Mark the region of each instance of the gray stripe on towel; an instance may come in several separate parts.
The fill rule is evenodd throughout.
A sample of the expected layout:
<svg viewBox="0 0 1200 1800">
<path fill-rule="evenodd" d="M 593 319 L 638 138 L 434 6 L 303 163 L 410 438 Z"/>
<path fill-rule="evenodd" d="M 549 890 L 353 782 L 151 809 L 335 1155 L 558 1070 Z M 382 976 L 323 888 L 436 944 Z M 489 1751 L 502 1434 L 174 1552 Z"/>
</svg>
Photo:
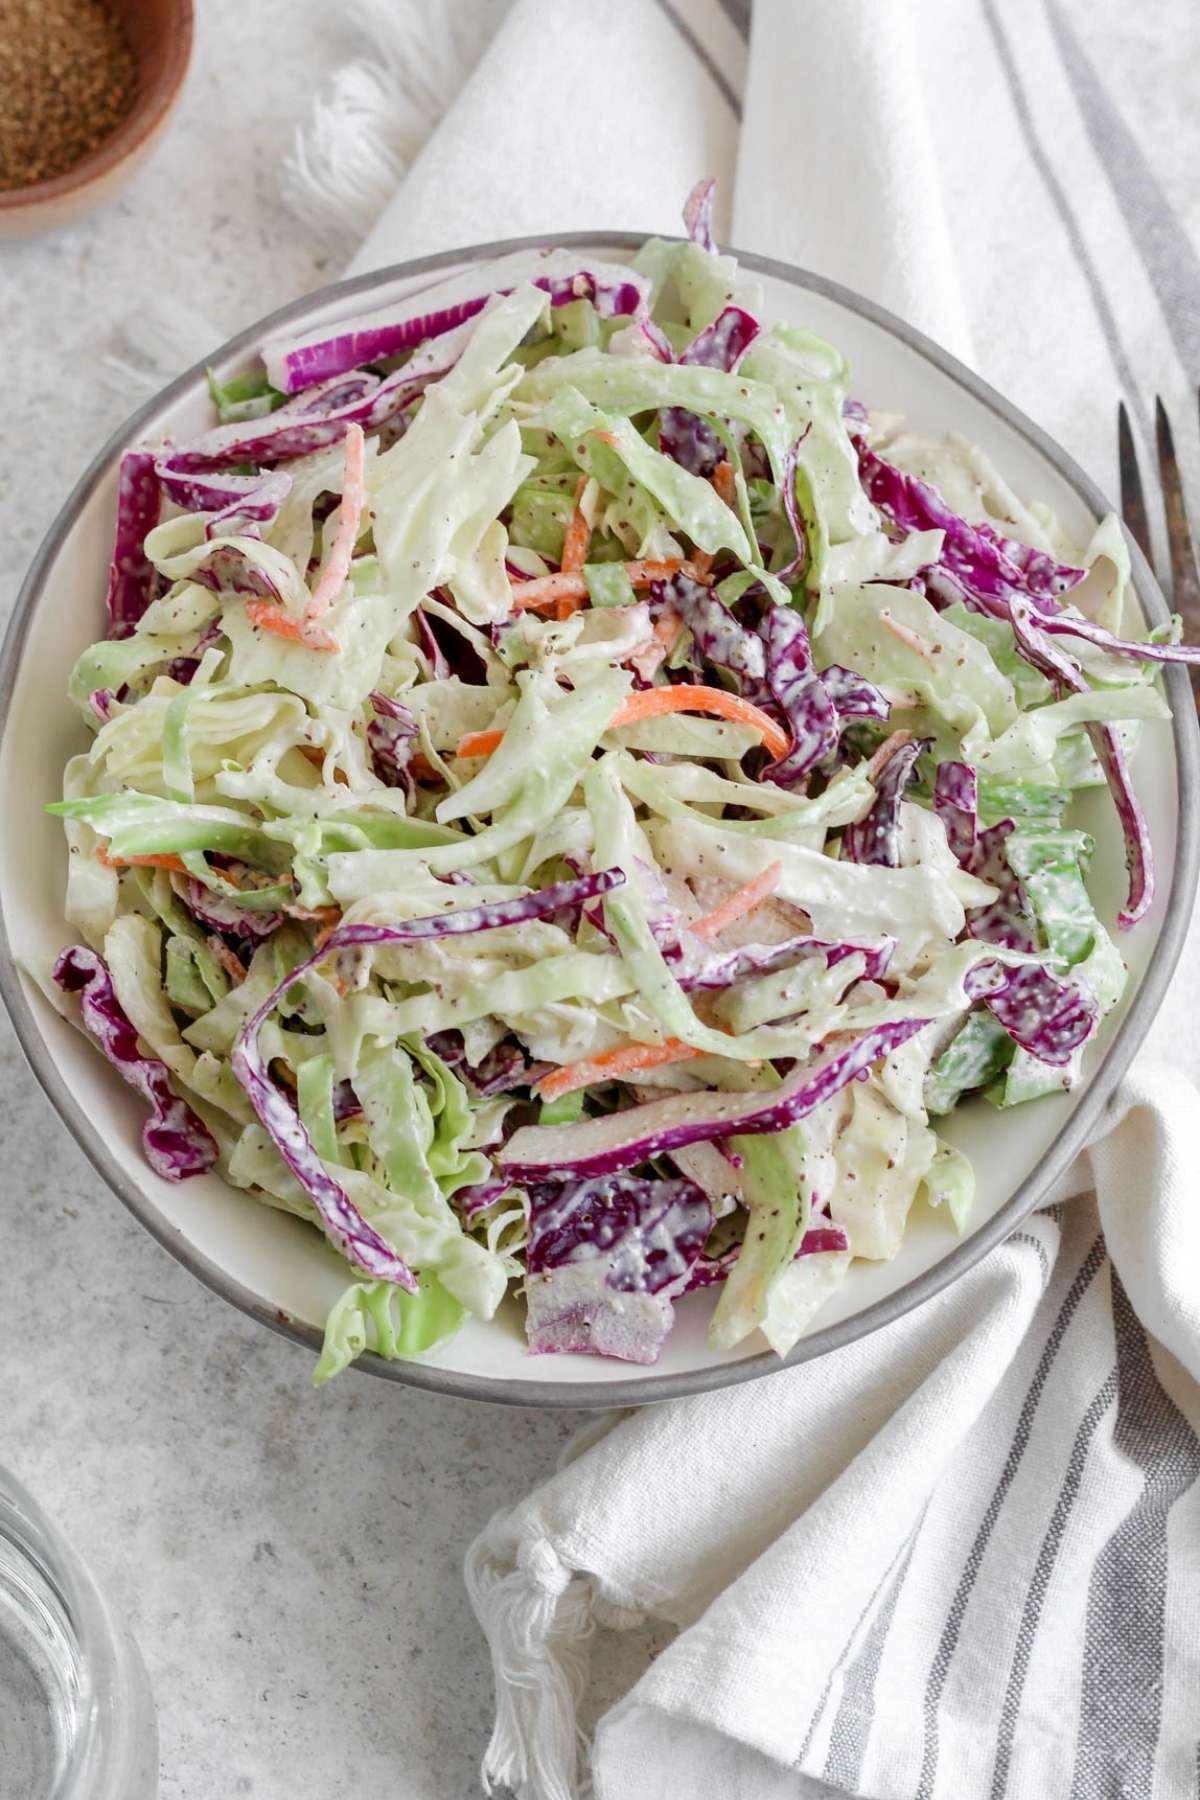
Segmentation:
<svg viewBox="0 0 1200 1800">
<path fill-rule="evenodd" d="M 865 1621 L 875 1608 L 884 1589 L 902 1561 L 906 1566 L 925 1518 L 928 1506 L 926 1502 L 906 1538 L 902 1541 L 855 1622 L 840 1653 L 830 1669 L 795 1762 L 796 1768 L 801 1768 L 810 1749 L 826 1707 L 835 1680 L 848 1658 Z"/>
<path fill-rule="evenodd" d="M 1192 380 L 1200 379 L 1200 312 L 1196 309 L 1200 288 L 1200 255 L 1170 204 L 1142 147 L 1095 71 L 1056 0 L 1046 0 L 1048 22 L 1089 137 L 1107 175 L 1131 237 L 1138 250 L 1184 368 Z"/>
<path fill-rule="evenodd" d="M 996 0 L 982 0 L 982 12 L 994 43 L 1031 161 L 1037 170 L 1059 217 L 1066 237 L 1085 280 L 1121 386 L 1135 412 L 1145 441 L 1152 441 L 1150 422 L 1101 277 L 1093 262 L 1078 221 L 1036 127 L 1030 102 L 1024 91 L 1015 58 L 1003 28 Z"/>
<path fill-rule="evenodd" d="M 927 1680 L 924 1702 L 924 1744 L 920 1777 L 914 1800 L 932 1800 L 938 1756 L 938 1712 L 966 1610 L 998 1517 L 1026 1449 L 1043 1389 L 1068 1327 L 1083 1296 L 1105 1259 L 1104 1238 L 1097 1237 L 1076 1273 L 1046 1341 L 1020 1412 L 1009 1453 L 977 1532 L 955 1592 Z"/>
<path fill-rule="evenodd" d="M 1158 1381 L 1147 1338 L 1114 1269 L 1112 1279 L 1113 1315 L 1117 1346 L 1118 1410 L 1113 1432 L 1113 1450 L 1145 1475 L 1142 1492 L 1103 1548 L 1093 1568 L 1089 1588 L 1083 1657 L 1079 1728 L 1071 1800 L 1092 1800 L 1112 1794 L 1128 1800 L 1150 1800 L 1155 1788 L 1155 1762 L 1161 1722 L 1168 1559 L 1167 1533 L 1170 1510 L 1200 1476 L 1200 1440 Z"/>
<path fill-rule="evenodd" d="M 1118 1374 L 1114 1367 L 1094 1397 L 1081 1420 L 1068 1461 L 1065 1477 L 1040 1549 L 1031 1584 L 1023 1608 L 1013 1658 L 1002 1707 L 990 1800 L 1002 1800 L 1007 1788 L 1017 1724 L 1026 1676 L 1042 1613 L 1043 1605 L 1069 1517 L 1080 1488 L 1089 1449 L 1099 1422 L 1117 1397 Z"/>
<path fill-rule="evenodd" d="M 895 1614 L 901 1590 L 911 1562 L 917 1535 L 914 1531 L 885 1598 L 874 1618 L 857 1654 L 847 1670 L 838 1710 L 833 1723 L 823 1779 L 836 1785 L 839 1792 L 857 1794 L 874 1710 L 874 1692 L 885 1645 Z"/>
<path fill-rule="evenodd" d="M 706 46 L 685 19 L 676 12 L 669 0 L 657 0 L 660 10 L 670 19 L 680 36 L 693 52 L 702 65 L 738 120 L 742 117 L 741 101 L 728 79 Z"/>
</svg>

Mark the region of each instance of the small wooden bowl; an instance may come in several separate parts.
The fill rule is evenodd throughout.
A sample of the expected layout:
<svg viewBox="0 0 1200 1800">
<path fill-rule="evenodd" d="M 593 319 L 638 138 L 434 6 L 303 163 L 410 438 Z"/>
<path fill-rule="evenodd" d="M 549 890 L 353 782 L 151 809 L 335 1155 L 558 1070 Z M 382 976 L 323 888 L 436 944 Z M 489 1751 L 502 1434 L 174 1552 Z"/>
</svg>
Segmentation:
<svg viewBox="0 0 1200 1800">
<path fill-rule="evenodd" d="M 137 67 L 137 86 L 132 109 L 106 140 L 63 174 L 16 189 L 0 191 L 0 239 L 28 236 L 75 221 L 118 192 L 141 166 L 162 133 L 181 94 L 191 54 L 193 34 L 193 0 L 107 0 L 125 30 Z"/>
</svg>

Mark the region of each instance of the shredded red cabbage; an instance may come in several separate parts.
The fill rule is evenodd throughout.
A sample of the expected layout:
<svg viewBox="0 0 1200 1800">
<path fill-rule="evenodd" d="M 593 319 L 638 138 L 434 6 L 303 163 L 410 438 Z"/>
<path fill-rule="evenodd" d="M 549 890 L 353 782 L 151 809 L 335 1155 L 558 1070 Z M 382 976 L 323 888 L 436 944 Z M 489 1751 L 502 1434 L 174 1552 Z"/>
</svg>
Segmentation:
<svg viewBox="0 0 1200 1800">
<path fill-rule="evenodd" d="M 653 1180 L 619 1174 L 588 1180 L 541 1181 L 530 1185 L 530 1240 L 527 1248 L 526 1327 L 532 1353 L 598 1353 L 640 1363 L 654 1362 L 673 1321 L 670 1299 L 685 1290 L 713 1223 L 710 1201 L 697 1184 L 686 1178 Z"/>
<path fill-rule="evenodd" d="M 349 322 L 317 342 L 299 343 L 280 340 L 265 345 L 263 354 L 272 384 L 291 395 L 369 363 L 376 363 L 443 336 L 480 314 L 494 296 L 490 292 L 420 316 L 359 324 Z M 549 295 L 552 307 L 588 299 L 602 318 L 638 314 L 644 307 L 647 292 L 645 283 L 633 273 L 614 281 L 585 269 L 563 277 L 537 277 L 532 284 Z M 499 298 L 511 293 L 512 289 L 497 290 Z"/>
<path fill-rule="evenodd" d="M 155 595 L 156 571 L 144 552 L 145 537 L 159 523 L 161 497 L 153 453 L 132 449 L 123 454 L 119 468 L 115 535 L 108 580 L 107 601 L 110 640 L 129 637 Z"/>
<path fill-rule="evenodd" d="M 1059 1067 L 1069 1062 L 1074 1051 L 1092 1036 L 1099 1024 L 1099 1006 L 1094 996 L 1081 981 L 1062 980 L 1045 968 L 1030 964 L 1013 967 L 991 962 L 978 964 L 967 976 L 963 988 L 973 998 L 982 998 L 998 1022 L 1019 1045 L 1041 1061 Z"/>
<path fill-rule="evenodd" d="M 171 1088 L 168 1068 L 161 1060 L 141 1054 L 134 1027 L 118 1001 L 109 970 L 101 957 L 79 944 L 63 950 L 53 968 L 53 979 L 64 992 L 79 994 L 82 1024 L 125 1081 L 151 1105 L 154 1116 L 143 1125 L 142 1142 L 147 1163 L 165 1180 L 178 1181 L 206 1172 L 217 1162 L 217 1144 L 197 1113 Z"/>
<path fill-rule="evenodd" d="M 715 178 L 710 177 L 699 180 L 689 194 L 683 208 L 683 220 L 689 237 L 707 252 L 715 253 L 716 249 L 712 227 L 712 217 L 716 183 Z"/>
<path fill-rule="evenodd" d="M 914 775 L 918 758 L 928 746 L 929 740 L 909 739 L 894 745 L 882 766 L 873 777 L 876 799 L 863 819 L 846 826 L 842 840 L 842 857 L 851 862 L 896 868 L 900 861 L 900 810 L 906 787 Z"/>
<path fill-rule="evenodd" d="M 764 771 L 765 778 L 785 787 L 797 784 L 836 750 L 840 726 L 830 695 L 814 668 L 807 630 L 799 612 L 787 606 L 772 607 L 765 624 L 766 675 L 770 690 L 788 725 L 793 744 L 784 756 Z"/>
<path fill-rule="evenodd" d="M 497 1161 L 513 1175 L 533 1178 L 560 1171 L 582 1176 L 599 1176 L 638 1166 L 651 1158 L 694 1142 L 782 1130 L 804 1117 L 929 1023 L 926 1019 L 908 1019 L 875 1027 L 813 1065 L 796 1068 L 775 1091 L 754 1093 L 700 1092 L 681 1094 L 603 1117 L 568 1125 L 522 1127 L 498 1154 Z"/>
</svg>

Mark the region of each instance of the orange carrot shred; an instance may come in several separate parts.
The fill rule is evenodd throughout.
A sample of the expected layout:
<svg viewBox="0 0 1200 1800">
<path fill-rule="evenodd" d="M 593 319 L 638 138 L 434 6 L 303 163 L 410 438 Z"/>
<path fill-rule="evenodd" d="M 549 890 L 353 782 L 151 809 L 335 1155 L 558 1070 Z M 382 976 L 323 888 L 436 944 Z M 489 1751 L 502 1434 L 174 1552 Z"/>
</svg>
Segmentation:
<svg viewBox="0 0 1200 1800">
<path fill-rule="evenodd" d="M 650 688 L 631 695 L 624 701 L 610 723 L 610 730 L 648 718 L 680 712 L 712 713 L 730 722 L 750 725 L 759 732 L 766 747 L 775 758 L 782 757 L 788 750 L 790 740 L 784 731 L 761 709 L 726 690 L 697 684 L 680 684 Z"/>
<path fill-rule="evenodd" d="M 691 924 L 689 928 L 694 934 L 706 939 L 711 939 L 764 902 L 777 888 L 784 873 L 781 861 L 775 861 L 731 894 L 710 912 Z"/>
<path fill-rule="evenodd" d="M 587 476 L 581 476 L 576 486 L 573 516 L 565 531 L 562 558 L 560 567 L 563 572 L 574 572 L 582 569 L 585 562 L 588 543 L 590 536 L 590 528 L 582 509 L 582 499 L 587 483 Z"/>
<path fill-rule="evenodd" d="M 237 985 L 246 979 L 247 971 L 245 966 L 233 950 L 217 934 L 209 934 L 208 943 L 215 959 Z"/>
<path fill-rule="evenodd" d="M 320 575 L 305 612 L 305 625 L 309 626 L 326 611 L 336 598 L 347 580 L 354 549 L 360 530 L 365 501 L 365 440 L 361 425 L 351 424 L 346 433 L 343 487 L 339 523 L 328 560 Z M 301 633 L 301 639 L 315 648 L 328 647 Z"/>
<path fill-rule="evenodd" d="M 651 680 L 656 671 L 672 652 L 683 628 L 682 620 L 674 608 L 668 605 L 660 616 L 654 627 L 651 637 L 644 646 L 627 657 L 626 661 L 644 681 Z"/>
<path fill-rule="evenodd" d="M 588 598 L 586 578 L 574 571 L 564 570 L 559 572 L 517 583 L 513 589 L 515 610 L 541 609 L 565 600 L 581 603 Z M 688 574 L 694 579 L 707 581 L 707 576 L 691 561 L 668 559 L 662 561 L 636 560 L 624 563 L 625 571 L 634 589 L 645 589 L 656 581 L 665 580 L 678 573 Z"/>
<path fill-rule="evenodd" d="M 735 471 L 729 459 L 723 459 L 718 465 L 711 478 L 713 488 L 720 499 L 728 506 L 733 508 L 736 497 Z"/>
<path fill-rule="evenodd" d="M 159 853 L 114 857 L 103 845 L 96 849 L 96 857 L 105 866 L 114 869 L 139 866 L 162 869 L 187 875 L 189 871 L 179 855 L 172 853 Z"/>
<path fill-rule="evenodd" d="M 776 758 L 783 757 L 789 746 L 789 738 L 768 715 L 752 704 L 724 690 L 696 684 L 681 684 L 648 688 L 627 697 L 610 720 L 608 729 L 614 729 L 646 719 L 681 712 L 713 713 L 729 722 L 750 725 L 759 732 L 767 749 Z M 494 729 L 465 735 L 460 741 L 455 752 L 460 757 L 480 757 L 492 754 L 502 740 L 503 731 Z"/>
<path fill-rule="evenodd" d="M 277 604 L 263 600 L 251 600 L 246 603 L 245 612 L 254 624 L 287 640 L 300 642 L 310 649 L 336 653 L 341 647 L 333 636 L 306 619 L 298 620 Z"/>
<path fill-rule="evenodd" d="M 605 1080 L 617 1078 L 626 1073 L 653 1068 L 703 1055 L 705 1052 L 672 1037 L 659 1045 L 628 1044 L 555 1070 L 535 1084 L 540 1097 L 549 1101 L 582 1087 Z"/>
</svg>

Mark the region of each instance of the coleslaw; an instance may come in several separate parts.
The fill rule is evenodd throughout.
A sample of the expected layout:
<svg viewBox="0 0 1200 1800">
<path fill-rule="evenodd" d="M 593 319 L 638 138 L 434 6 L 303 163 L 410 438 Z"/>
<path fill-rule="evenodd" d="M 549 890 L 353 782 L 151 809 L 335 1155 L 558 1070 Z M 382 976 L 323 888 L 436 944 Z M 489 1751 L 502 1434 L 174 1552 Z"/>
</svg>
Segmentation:
<svg viewBox="0 0 1200 1800">
<path fill-rule="evenodd" d="M 169 1181 L 215 1169 L 250 1199 L 296 1214 L 322 1232 L 345 1273 L 315 1377 L 323 1381 L 368 1348 L 388 1358 L 426 1353 L 518 1291 L 531 1350 L 655 1361 L 682 1293 L 712 1287 L 711 1344 L 728 1351 L 757 1331 L 786 1356 L 855 1260 L 893 1257 L 918 1194 L 966 1229 L 975 1177 L 939 1125 L 966 1098 L 1006 1108 L 1071 1086 L 1127 972 L 1087 890 L 1092 840 L 1070 820 L 1077 791 L 1107 784 L 1124 832 L 1130 883 L 1119 926 L 1133 926 L 1153 900 L 1153 852 L 1128 769 L 1141 721 L 1166 716 L 1154 665 L 1200 655 L 1179 645 L 1177 623 L 1133 642 L 1120 636 L 1130 560 L 1114 518 L 1074 546 L 1045 507 L 1020 501 L 980 451 L 957 438 L 935 443 L 857 401 L 841 354 L 810 331 L 765 320 L 757 288 L 712 244 L 710 182 L 689 197 L 685 240 L 650 240 L 626 267 L 549 251 L 530 280 L 499 266 L 487 293 L 393 308 L 267 344 L 255 371 L 211 386 L 217 423 L 191 441 L 140 446 L 122 457 L 106 636 L 77 661 L 69 695 L 93 736 L 63 775 L 71 944 L 52 973 L 100 1049 L 147 1102 L 146 1159 Z"/>
</svg>

